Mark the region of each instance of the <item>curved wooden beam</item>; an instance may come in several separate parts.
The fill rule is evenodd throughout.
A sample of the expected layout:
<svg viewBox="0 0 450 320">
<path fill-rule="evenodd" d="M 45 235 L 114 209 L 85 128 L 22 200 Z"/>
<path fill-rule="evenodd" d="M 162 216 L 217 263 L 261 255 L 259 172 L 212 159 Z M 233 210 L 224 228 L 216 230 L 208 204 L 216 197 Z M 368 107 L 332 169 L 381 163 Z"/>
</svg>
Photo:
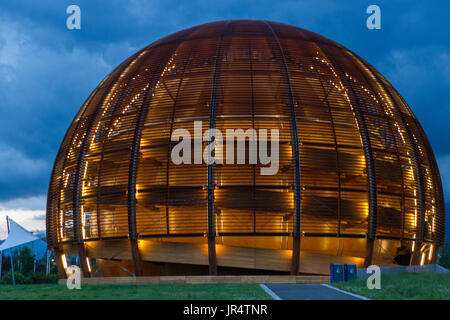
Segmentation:
<svg viewBox="0 0 450 320">
<path fill-rule="evenodd" d="M 215 238 L 216 234 L 215 229 L 214 191 L 215 187 L 214 178 L 214 164 L 208 164 L 207 170 L 207 175 L 208 179 L 207 184 L 207 207 L 208 229 L 207 233 L 208 241 L 208 249 L 209 271 L 209 275 L 217 275 L 217 264 L 215 242 Z M 214 72 L 210 106 L 209 126 L 210 130 L 215 128 L 215 114 L 217 87 L 218 78 L 220 73 L 220 64 L 222 59 L 223 33 L 217 47 L 216 59 Z M 209 145 L 212 142 L 210 137 Z M 227 23 L 227 28 L 230 23 Z"/>
<path fill-rule="evenodd" d="M 160 79 L 167 64 L 170 59 L 176 51 L 180 43 L 171 43 L 171 53 L 165 55 L 164 61 L 160 63 L 157 70 L 150 81 L 148 89 L 145 91 L 143 99 L 142 106 L 138 112 L 136 128 L 134 132 L 130 157 L 128 184 L 128 220 L 129 236 L 131 248 L 134 270 L 136 276 L 142 276 L 142 261 L 138 246 L 138 236 L 136 218 L 136 176 L 141 144 L 141 135 L 145 120 L 148 114 L 154 88 Z"/>
<path fill-rule="evenodd" d="M 270 22 L 264 21 L 265 24 L 269 29 L 276 42 L 281 58 L 281 68 L 284 76 L 286 88 L 288 95 L 288 102 L 290 109 L 290 120 L 291 138 L 292 156 L 294 175 L 294 183 L 293 187 L 294 199 L 294 216 L 293 239 L 292 262 L 291 274 L 295 275 L 298 274 L 300 266 L 301 228 L 301 184 L 300 161 L 300 156 L 296 117 L 295 103 L 293 93 L 289 72 L 283 49 L 276 33 L 270 24 Z"/>
<path fill-rule="evenodd" d="M 332 65 L 342 83 L 349 89 L 347 93 L 355 115 L 361 135 L 366 164 L 368 187 L 368 192 L 369 212 L 366 249 L 365 261 L 364 264 L 366 267 L 372 264 L 373 251 L 376 234 L 377 212 L 377 192 L 375 166 L 369 134 L 362 110 L 365 102 L 356 93 L 353 83 L 347 79 L 344 72 L 339 64 L 330 52 L 326 46 L 318 44 L 318 46 L 325 55 Z"/>
<path fill-rule="evenodd" d="M 381 86 L 392 102 L 393 105 L 397 111 L 401 120 L 406 133 L 406 136 L 411 147 L 411 151 L 415 167 L 415 173 L 417 177 L 418 189 L 419 205 L 418 234 L 416 243 L 411 259 L 411 264 L 415 265 L 420 264 L 420 251 L 422 246 L 423 240 L 424 221 L 425 213 L 425 203 L 424 184 L 424 180 L 422 170 L 420 170 L 421 166 L 420 160 L 418 156 L 418 150 L 413 138 L 412 134 L 407 121 L 405 118 L 404 113 L 400 110 L 400 106 L 395 101 L 391 93 L 377 74 L 364 60 L 360 59 L 358 60 L 364 64 Z M 356 55 L 353 52 L 352 55 Z"/>
</svg>

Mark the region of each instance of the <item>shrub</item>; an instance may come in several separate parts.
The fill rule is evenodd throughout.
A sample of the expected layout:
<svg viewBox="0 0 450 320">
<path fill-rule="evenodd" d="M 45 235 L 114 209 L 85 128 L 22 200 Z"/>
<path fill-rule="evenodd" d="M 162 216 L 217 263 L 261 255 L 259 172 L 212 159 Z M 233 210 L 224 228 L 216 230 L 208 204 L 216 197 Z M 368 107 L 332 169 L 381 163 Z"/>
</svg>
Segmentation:
<svg viewBox="0 0 450 320">
<path fill-rule="evenodd" d="M 15 284 L 48 284 L 57 283 L 59 278 L 58 274 L 51 274 L 47 275 L 41 272 L 33 273 L 29 276 L 25 276 L 20 272 L 14 272 L 15 280 Z M 10 271 L 2 277 L 1 284 L 7 284 L 12 285 L 12 275 Z"/>
<path fill-rule="evenodd" d="M 16 272 L 14 273 L 15 283 L 18 284 L 31 284 L 32 282 L 30 278 L 25 276 L 20 272 Z M 9 272 L 3 276 L 2 279 L 1 283 L 3 284 L 7 284 L 12 285 L 13 283 L 12 278 L 12 274 L 13 273 Z"/>
<path fill-rule="evenodd" d="M 35 272 L 37 273 L 32 273 L 29 277 L 32 283 L 35 284 L 58 283 L 57 282 L 59 278 L 58 274 L 52 274 L 46 275 L 45 273 L 39 272 Z"/>
</svg>

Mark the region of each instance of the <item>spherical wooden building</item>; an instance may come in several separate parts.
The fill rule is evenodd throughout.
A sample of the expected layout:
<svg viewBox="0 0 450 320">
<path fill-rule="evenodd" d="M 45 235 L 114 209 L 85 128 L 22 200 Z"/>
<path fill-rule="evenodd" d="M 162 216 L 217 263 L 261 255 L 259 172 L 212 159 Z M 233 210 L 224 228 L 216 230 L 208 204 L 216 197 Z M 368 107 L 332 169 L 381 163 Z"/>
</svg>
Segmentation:
<svg viewBox="0 0 450 320">
<path fill-rule="evenodd" d="M 49 246 L 55 250 L 60 271 L 64 272 L 65 256 L 78 256 L 85 277 L 91 272 L 88 258 L 97 258 L 103 276 L 131 273 L 137 275 L 290 273 L 329 274 L 329 263 L 355 263 L 359 266 L 434 263 L 444 236 L 444 201 L 439 173 L 434 156 L 423 130 L 407 104 L 387 80 L 370 65 L 345 47 L 310 31 L 275 22 L 247 20 L 233 20 L 204 24 L 172 34 L 146 47 L 125 61 L 106 77 L 88 98 L 69 127 L 56 158 L 49 187 L 47 211 L 47 237 Z M 170 156 L 175 143 L 171 138 L 176 129 L 194 130 L 194 121 L 202 121 L 203 129 L 277 129 L 279 133 L 279 170 L 273 175 L 261 175 L 261 163 L 174 163 Z M 210 142 L 194 136 L 203 147 Z"/>
</svg>

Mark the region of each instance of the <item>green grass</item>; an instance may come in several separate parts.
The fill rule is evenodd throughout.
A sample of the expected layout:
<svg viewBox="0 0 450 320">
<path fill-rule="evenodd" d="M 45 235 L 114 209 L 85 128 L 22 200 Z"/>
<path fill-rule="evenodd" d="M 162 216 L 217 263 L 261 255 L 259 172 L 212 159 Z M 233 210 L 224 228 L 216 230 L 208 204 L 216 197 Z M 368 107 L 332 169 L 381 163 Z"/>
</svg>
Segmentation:
<svg viewBox="0 0 450 320">
<path fill-rule="evenodd" d="M 334 283 L 332 286 L 376 300 L 450 300 L 450 273 L 398 273 L 396 274 L 381 274 L 381 289 L 377 289 L 369 290 L 366 285 L 366 279 L 358 279 L 350 282 Z"/>
<path fill-rule="evenodd" d="M 14 287 L 10 285 L 0 285 L 0 300 L 110 300 L 125 300 L 129 299 L 138 300 L 158 300 L 175 299 L 173 300 L 186 299 L 190 300 L 205 299 L 217 300 L 226 299 L 236 300 L 245 299 L 253 300 L 272 299 L 258 284 L 135 284 L 122 284 L 82 285 L 80 290 L 69 290 L 65 285 L 49 284 L 44 285 L 18 285 Z"/>
</svg>

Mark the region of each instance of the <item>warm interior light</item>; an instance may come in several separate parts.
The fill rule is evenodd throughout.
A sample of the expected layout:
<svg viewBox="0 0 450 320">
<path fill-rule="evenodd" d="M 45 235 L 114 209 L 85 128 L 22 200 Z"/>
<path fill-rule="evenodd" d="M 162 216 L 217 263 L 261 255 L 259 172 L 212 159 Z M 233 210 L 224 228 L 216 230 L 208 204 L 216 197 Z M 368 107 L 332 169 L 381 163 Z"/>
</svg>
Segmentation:
<svg viewBox="0 0 450 320">
<path fill-rule="evenodd" d="M 86 238 L 85 225 L 85 219 L 84 206 L 81 206 L 81 215 L 82 231 L 82 238 L 84 239 Z"/>
<path fill-rule="evenodd" d="M 415 207 L 414 212 L 414 227 L 417 227 L 417 199 L 416 197 L 417 193 L 415 189 L 414 191 L 414 209 Z M 411 171 L 412 173 L 412 168 Z M 413 179 L 414 181 L 414 176 Z"/>
<path fill-rule="evenodd" d="M 90 258 L 86 257 L 87 267 L 88 267 L 88 271 L 91 272 L 91 268 L 90 264 L 89 259 Z"/>
<path fill-rule="evenodd" d="M 62 254 L 61 257 L 62 263 L 65 270 L 67 267 L 67 262 L 65 254 Z"/>
<path fill-rule="evenodd" d="M 422 255 L 420 265 L 424 265 L 425 255 L 425 253 L 422 253 Z"/>
<path fill-rule="evenodd" d="M 63 238 L 63 233 L 64 235 L 63 230 L 63 212 L 61 209 L 60 214 L 60 239 L 62 242 Z"/>
</svg>

